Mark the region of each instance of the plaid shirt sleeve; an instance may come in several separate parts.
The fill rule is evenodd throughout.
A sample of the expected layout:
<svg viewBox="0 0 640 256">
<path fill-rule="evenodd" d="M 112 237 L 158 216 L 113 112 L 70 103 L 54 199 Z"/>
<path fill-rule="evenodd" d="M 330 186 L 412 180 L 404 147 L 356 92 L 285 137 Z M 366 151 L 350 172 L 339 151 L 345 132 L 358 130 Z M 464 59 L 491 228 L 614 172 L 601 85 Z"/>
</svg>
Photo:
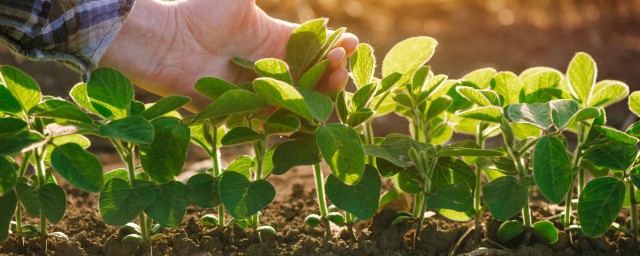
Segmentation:
<svg viewBox="0 0 640 256">
<path fill-rule="evenodd" d="M 132 9 L 135 0 L 1 0 L 0 5 L 0 41 L 7 45 L 13 51 L 35 60 L 53 60 L 60 61 L 85 74 L 89 71 L 96 68 L 98 62 L 117 33 Z"/>
</svg>

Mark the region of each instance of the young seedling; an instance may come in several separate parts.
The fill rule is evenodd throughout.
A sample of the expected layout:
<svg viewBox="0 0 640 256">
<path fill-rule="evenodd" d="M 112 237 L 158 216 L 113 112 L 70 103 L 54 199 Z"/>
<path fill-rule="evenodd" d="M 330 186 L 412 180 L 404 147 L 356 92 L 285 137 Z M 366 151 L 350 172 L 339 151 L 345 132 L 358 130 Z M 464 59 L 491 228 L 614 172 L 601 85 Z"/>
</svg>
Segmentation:
<svg viewBox="0 0 640 256">
<path fill-rule="evenodd" d="M 97 157 L 85 150 L 90 144 L 86 138 L 79 134 L 81 130 L 91 128 L 92 120 L 88 115 L 75 105 L 62 99 L 42 95 L 39 86 L 32 78 L 12 66 L 1 66 L 0 71 L 1 79 L 3 84 L 0 88 L 0 110 L 5 116 L 0 118 L 0 144 L 4 145 L 0 153 L 0 167 L 3 173 L 0 177 L 0 196 L 3 207 L 0 223 L 0 240 L 6 240 L 10 222 L 15 211 L 16 225 L 15 231 L 21 236 L 39 234 L 43 239 L 43 252 L 47 251 L 46 236 L 67 237 L 61 232 L 48 233 L 47 228 L 47 221 L 56 224 L 62 219 L 66 206 L 66 196 L 64 191 L 57 183 L 52 173 L 52 168 L 70 184 L 77 188 L 92 193 L 98 193 L 102 187 L 102 166 Z M 31 217 L 40 216 L 40 227 L 23 225 L 21 217 L 22 206 Z M 19 165 L 8 157 L 22 153 L 22 161 Z M 35 168 L 35 176 L 26 177 L 29 164 Z"/>
<path fill-rule="evenodd" d="M 328 37 L 325 19 L 308 21 L 294 31 L 288 42 L 286 62 L 275 59 L 265 59 L 256 61 L 252 66 L 258 75 L 263 76 L 252 83 L 257 94 L 270 104 L 282 108 L 270 115 L 264 124 L 267 135 L 296 132 L 290 136 L 289 140 L 274 147 L 273 158 L 273 174 L 282 174 L 295 166 L 313 165 L 320 215 L 306 216 L 305 221 L 313 225 L 324 223 L 327 236 L 331 234 L 328 220 L 340 225 L 346 220 L 350 233 L 353 220 L 348 210 L 345 218 L 336 213 L 328 213 L 325 197 L 325 188 L 334 192 L 348 192 L 354 194 L 361 190 L 357 185 L 364 176 L 373 181 L 378 176 L 365 174 L 364 151 L 359 136 L 352 127 L 340 124 L 325 124 L 333 111 L 333 104 L 331 98 L 314 91 L 329 62 L 324 59 L 329 50 L 335 46 L 344 29 L 338 29 Z M 320 167 L 320 154 L 324 157 L 333 172 L 333 176 L 328 177 L 326 186 Z M 335 204 L 347 209 L 360 206 L 350 205 L 355 198 L 343 199 L 337 198 Z M 358 213 L 359 217 L 369 218 L 374 213 L 367 209 L 366 215 Z M 377 194 L 368 193 L 374 197 L 377 204 Z M 282 131 L 280 127 L 287 128 Z"/>
<path fill-rule="evenodd" d="M 162 227 L 175 227 L 179 225 L 189 204 L 186 194 L 186 186 L 174 179 L 181 172 L 186 159 L 186 152 L 189 144 L 190 134 L 189 128 L 180 122 L 180 115 L 174 111 L 191 102 L 188 97 L 175 95 L 164 98 L 153 104 L 146 105 L 134 100 L 133 86 L 128 79 L 117 71 L 112 69 L 97 69 L 92 74 L 89 82 L 76 85 L 71 92 L 71 96 L 78 105 L 99 118 L 88 133 L 109 139 L 126 166 L 126 169 L 117 169 L 105 174 L 104 188 L 100 192 L 99 203 L 100 213 L 105 223 L 116 226 L 122 226 L 132 232 L 122 241 L 150 245 L 150 241 L 161 238 L 160 234 L 154 235 L 153 220 L 159 224 L 154 231 L 160 231 Z M 128 223 L 137 217 L 138 224 Z M 140 166 L 135 163 L 139 153 Z M 143 172 L 135 173 L 140 167 Z"/>
</svg>

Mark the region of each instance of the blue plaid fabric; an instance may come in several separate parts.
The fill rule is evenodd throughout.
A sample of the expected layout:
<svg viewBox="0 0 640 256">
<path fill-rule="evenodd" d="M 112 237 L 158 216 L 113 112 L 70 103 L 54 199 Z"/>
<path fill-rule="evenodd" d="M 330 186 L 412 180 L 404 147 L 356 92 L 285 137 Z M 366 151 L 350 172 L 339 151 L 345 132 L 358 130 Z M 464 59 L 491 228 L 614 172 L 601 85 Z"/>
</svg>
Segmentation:
<svg viewBox="0 0 640 256">
<path fill-rule="evenodd" d="M 60 61 L 81 72 L 85 73 L 96 68 L 98 62 L 110 43 L 114 38 L 132 9 L 135 0 L 0 0 L 0 41 L 7 45 L 13 51 L 34 60 L 53 60 Z"/>
</svg>

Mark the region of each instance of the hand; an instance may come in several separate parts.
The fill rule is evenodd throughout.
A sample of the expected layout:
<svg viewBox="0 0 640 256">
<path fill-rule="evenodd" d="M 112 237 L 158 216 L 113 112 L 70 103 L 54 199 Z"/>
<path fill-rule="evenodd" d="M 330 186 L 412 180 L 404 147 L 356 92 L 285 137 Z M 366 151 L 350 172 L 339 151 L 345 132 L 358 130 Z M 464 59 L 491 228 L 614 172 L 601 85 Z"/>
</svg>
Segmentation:
<svg viewBox="0 0 640 256">
<path fill-rule="evenodd" d="M 292 32 L 298 25 L 272 18 L 265 13 L 255 4 L 255 0 L 190 0 L 179 2 L 164 3 L 151 0 L 138 0 L 124 25 L 103 56 L 98 66 L 115 68 L 127 75 L 133 83 L 153 93 L 163 96 L 174 94 L 180 94 L 192 97 L 193 101 L 188 110 L 195 111 L 211 101 L 200 95 L 192 88 L 197 79 L 207 76 L 219 77 L 234 83 L 251 81 L 255 75 L 232 64 L 228 59 L 237 56 L 252 60 L 270 57 L 284 59 L 287 40 Z M 347 58 L 355 49 L 358 43 L 358 38 L 348 33 L 343 35 L 337 47 L 330 51 L 327 57 L 330 61 L 330 66 L 318 88 L 319 91 L 338 91 L 344 87 L 348 78 L 348 72 L 346 68 Z"/>
</svg>

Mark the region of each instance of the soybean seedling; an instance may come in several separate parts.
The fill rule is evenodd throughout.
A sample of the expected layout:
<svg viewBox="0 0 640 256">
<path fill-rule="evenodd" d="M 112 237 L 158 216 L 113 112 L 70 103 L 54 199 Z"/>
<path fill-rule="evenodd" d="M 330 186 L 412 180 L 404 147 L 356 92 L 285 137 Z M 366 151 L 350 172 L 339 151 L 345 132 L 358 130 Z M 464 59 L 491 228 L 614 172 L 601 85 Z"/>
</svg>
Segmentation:
<svg viewBox="0 0 640 256">
<path fill-rule="evenodd" d="M 97 69 L 92 74 L 89 82 L 76 85 L 70 94 L 76 103 L 100 119 L 95 122 L 97 129 L 92 134 L 109 139 L 125 164 L 125 169 L 117 169 L 105 174 L 104 189 L 100 192 L 99 203 L 100 213 L 106 224 L 117 226 L 122 226 L 131 232 L 122 241 L 145 244 L 165 236 L 158 233 L 163 227 L 175 227 L 179 225 L 189 204 L 186 194 L 186 186 L 174 179 L 181 172 L 186 159 L 186 152 L 189 144 L 190 134 L 189 128 L 180 122 L 180 115 L 174 111 L 191 102 L 188 97 L 175 95 L 164 98 L 153 104 L 146 105 L 134 100 L 133 86 L 128 79 L 117 71 L 112 69 Z M 137 218 L 138 224 L 128 223 Z M 135 163 L 139 154 L 140 166 Z M 135 173 L 140 167 L 143 172 Z M 154 220 L 159 226 L 153 226 Z"/>
<path fill-rule="evenodd" d="M 91 130 L 93 121 L 87 114 L 73 104 L 62 99 L 42 95 L 39 86 L 31 77 L 11 66 L 2 66 L 0 70 L 3 85 L 0 86 L 0 110 L 5 116 L 0 119 L 0 143 L 3 147 L 0 153 L 0 164 L 3 174 L 0 178 L 1 189 L 0 194 L 3 206 L 0 223 L 0 240 L 6 240 L 10 221 L 15 211 L 15 232 L 22 237 L 38 234 L 43 238 L 43 251 L 47 251 L 46 237 L 53 235 L 68 239 L 64 232 L 47 232 L 47 221 L 56 224 L 63 218 L 66 206 L 66 196 L 64 191 L 58 184 L 52 173 L 52 168 L 70 184 L 77 188 L 94 194 L 101 190 L 103 177 L 101 164 L 95 156 L 85 150 L 90 144 L 86 138 L 78 134 L 83 130 Z M 21 215 L 22 206 L 31 217 L 40 216 L 40 227 L 29 225 L 23 225 Z M 9 156 L 22 154 L 22 161 L 19 166 Z M 29 164 L 35 168 L 35 175 L 26 177 Z"/>
</svg>

